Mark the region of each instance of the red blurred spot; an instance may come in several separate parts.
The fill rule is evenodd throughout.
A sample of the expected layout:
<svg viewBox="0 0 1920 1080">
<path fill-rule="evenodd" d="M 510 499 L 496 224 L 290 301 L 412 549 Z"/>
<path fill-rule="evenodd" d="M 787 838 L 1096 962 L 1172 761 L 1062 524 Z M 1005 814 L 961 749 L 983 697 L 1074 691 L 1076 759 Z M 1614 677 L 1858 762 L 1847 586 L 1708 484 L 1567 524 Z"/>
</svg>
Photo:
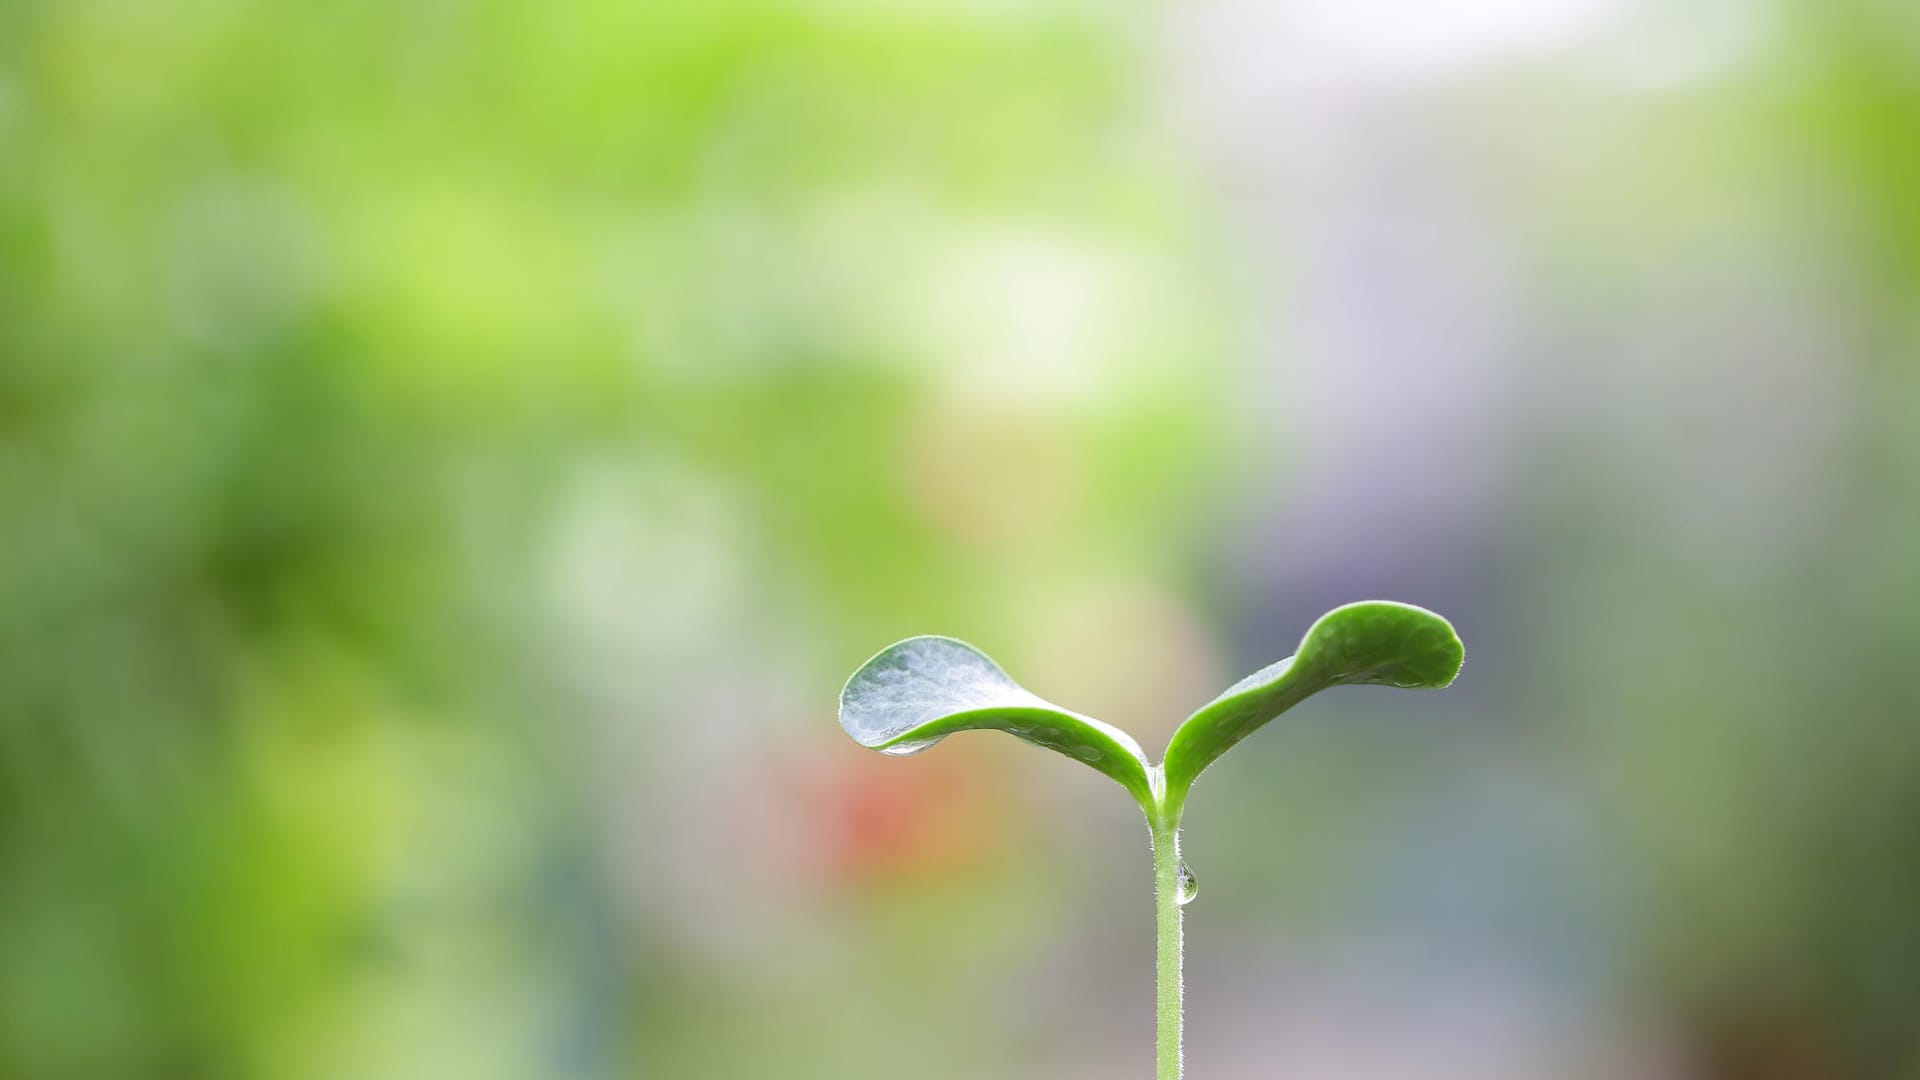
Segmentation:
<svg viewBox="0 0 1920 1080">
<path fill-rule="evenodd" d="M 974 755 L 942 745 L 938 756 L 887 758 L 870 752 L 824 755 L 799 779 L 815 838 L 815 871 L 836 881 L 869 884 L 879 880 L 944 876 L 964 872 L 979 863 L 999 822 L 995 801 L 987 796 Z"/>
</svg>

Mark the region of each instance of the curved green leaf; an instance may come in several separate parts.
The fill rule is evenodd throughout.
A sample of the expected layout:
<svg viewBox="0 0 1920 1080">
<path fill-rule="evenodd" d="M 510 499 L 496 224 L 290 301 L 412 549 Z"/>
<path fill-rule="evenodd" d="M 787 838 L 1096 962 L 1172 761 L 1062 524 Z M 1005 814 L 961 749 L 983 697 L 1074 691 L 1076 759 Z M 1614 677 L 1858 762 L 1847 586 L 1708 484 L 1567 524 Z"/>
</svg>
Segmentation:
<svg viewBox="0 0 1920 1080">
<path fill-rule="evenodd" d="M 1144 754 L 1133 739 L 1117 728 L 1060 708 L 1022 688 L 988 657 L 963 641 L 939 636 L 920 636 L 888 646 L 854 673 L 841 693 L 839 716 L 844 730 L 862 745 L 896 755 L 920 752 L 952 732 L 973 729 L 999 729 L 1081 761 L 1117 780 L 1145 806 L 1154 799 Z"/>
<path fill-rule="evenodd" d="M 1448 686 L 1457 674 L 1463 659 L 1463 647 L 1448 621 L 1420 607 L 1387 601 L 1371 601 L 1341 606 L 1321 617 L 1308 631 L 1296 653 L 1242 680 L 1188 718 L 1172 737 L 1163 763 L 1168 801 L 1176 812 L 1196 776 L 1237 742 L 1313 693 L 1337 685 L 1376 685 L 1432 689 Z"/>
</svg>

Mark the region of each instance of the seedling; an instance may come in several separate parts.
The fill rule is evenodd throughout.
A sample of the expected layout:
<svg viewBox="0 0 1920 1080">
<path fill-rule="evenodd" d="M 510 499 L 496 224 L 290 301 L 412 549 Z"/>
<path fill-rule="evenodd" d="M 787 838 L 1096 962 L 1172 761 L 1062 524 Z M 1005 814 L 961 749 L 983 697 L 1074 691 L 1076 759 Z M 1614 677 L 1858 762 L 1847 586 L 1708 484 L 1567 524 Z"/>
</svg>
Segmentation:
<svg viewBox="0 0 1920 1080">
<path fill-rule="evenodd" d="M 1158 950 L 1156 1080 L 1179 1080 L 1181 1073 L 1182 975 L 1182 909 L 1196 894 L 1195 880 L 1179 855 L 1179 828 L 1188 793 L 1199 774 L 1239 741 L 1317 691 L 1339 685 L 1379 685 L 1433 690 L 1450 685 L 1461 667 L 1464 650 L 1451 625 L 1435 613 L 1410 605 L 1376 600 L 1335 608 L 1312 625 L 1295 653 L 1238 682 L 1185 720 L 1173 735 L 1160 765 L 1150 764 L 1137 742 L 1118 728 L 1049 703 L 1019 686 L 982 652 L 954 638 L 919 636 L 890 645 L 855 672 L 840 695 L 840 722 L 861 745 L 897 756 L 922 752 L 956 731 L 997 728 L 1080 761 L 1118 781 L 1141 807 L 1149 827 L 1154 864 Z"/>
</svg>

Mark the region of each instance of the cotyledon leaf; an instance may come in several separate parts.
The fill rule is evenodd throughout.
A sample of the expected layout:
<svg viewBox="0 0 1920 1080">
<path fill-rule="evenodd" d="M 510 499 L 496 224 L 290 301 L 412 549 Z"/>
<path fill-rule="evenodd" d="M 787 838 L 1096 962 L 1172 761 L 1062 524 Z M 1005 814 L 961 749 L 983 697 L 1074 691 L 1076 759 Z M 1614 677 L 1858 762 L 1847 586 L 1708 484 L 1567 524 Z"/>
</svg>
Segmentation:
<svg viewBox="0 0 1920 1080">
<path fill-rule="evenodd" d="M 1145 807 L 1155 800 L 1143 751 L 1131 737 L 1114 727 L 1056 706 L 1019 686 L 989 657 L 962 641 L 940 636 L 919 636 L 888 646 L 854 673 L 841 693 L 839 715 L 844 730 L 862 745 L 894 754 L 918 753 L 952 732 L 973 729 L 998 729 L 1079 760 L 1117 780 Z"/>
<path fill-rule="evenodd" d="M 1451 624 L 1435 613 L 1415 606 L 1387 601 L 1370 601 L 1338 607 L 1313 623 L 1295 654 L 1245 678 L 1188 718 L 1174 734 L 1164 758 L 1166 797 L 1176 816 L 1195 777 L 1236 743 L 1315 692 L 1338 685 L 1384 685 L 1406 688 L 1439 689 L 1453 682 L 1463 661 L 1463 648 Z"/>
</svg>

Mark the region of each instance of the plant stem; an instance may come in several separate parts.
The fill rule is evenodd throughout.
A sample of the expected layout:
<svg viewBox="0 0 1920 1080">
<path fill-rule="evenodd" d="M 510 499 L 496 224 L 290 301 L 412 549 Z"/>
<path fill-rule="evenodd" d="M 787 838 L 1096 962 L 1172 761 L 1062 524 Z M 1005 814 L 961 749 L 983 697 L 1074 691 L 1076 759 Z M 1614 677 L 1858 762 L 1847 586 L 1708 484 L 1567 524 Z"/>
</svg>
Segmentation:
<svg viewBox="0 0 1920 1080">
<path fill-rule="evenodd" d="M 1180 1080 L 1182 1073 L 1182 913 L 1179 879 L 1180 857 L 1177 823 L 1165 819 L 1165 815 L 1149 813 L 1155 873 L 1157 940 L 1157 1011 L 1156 1080 Z"/>
</svg>

